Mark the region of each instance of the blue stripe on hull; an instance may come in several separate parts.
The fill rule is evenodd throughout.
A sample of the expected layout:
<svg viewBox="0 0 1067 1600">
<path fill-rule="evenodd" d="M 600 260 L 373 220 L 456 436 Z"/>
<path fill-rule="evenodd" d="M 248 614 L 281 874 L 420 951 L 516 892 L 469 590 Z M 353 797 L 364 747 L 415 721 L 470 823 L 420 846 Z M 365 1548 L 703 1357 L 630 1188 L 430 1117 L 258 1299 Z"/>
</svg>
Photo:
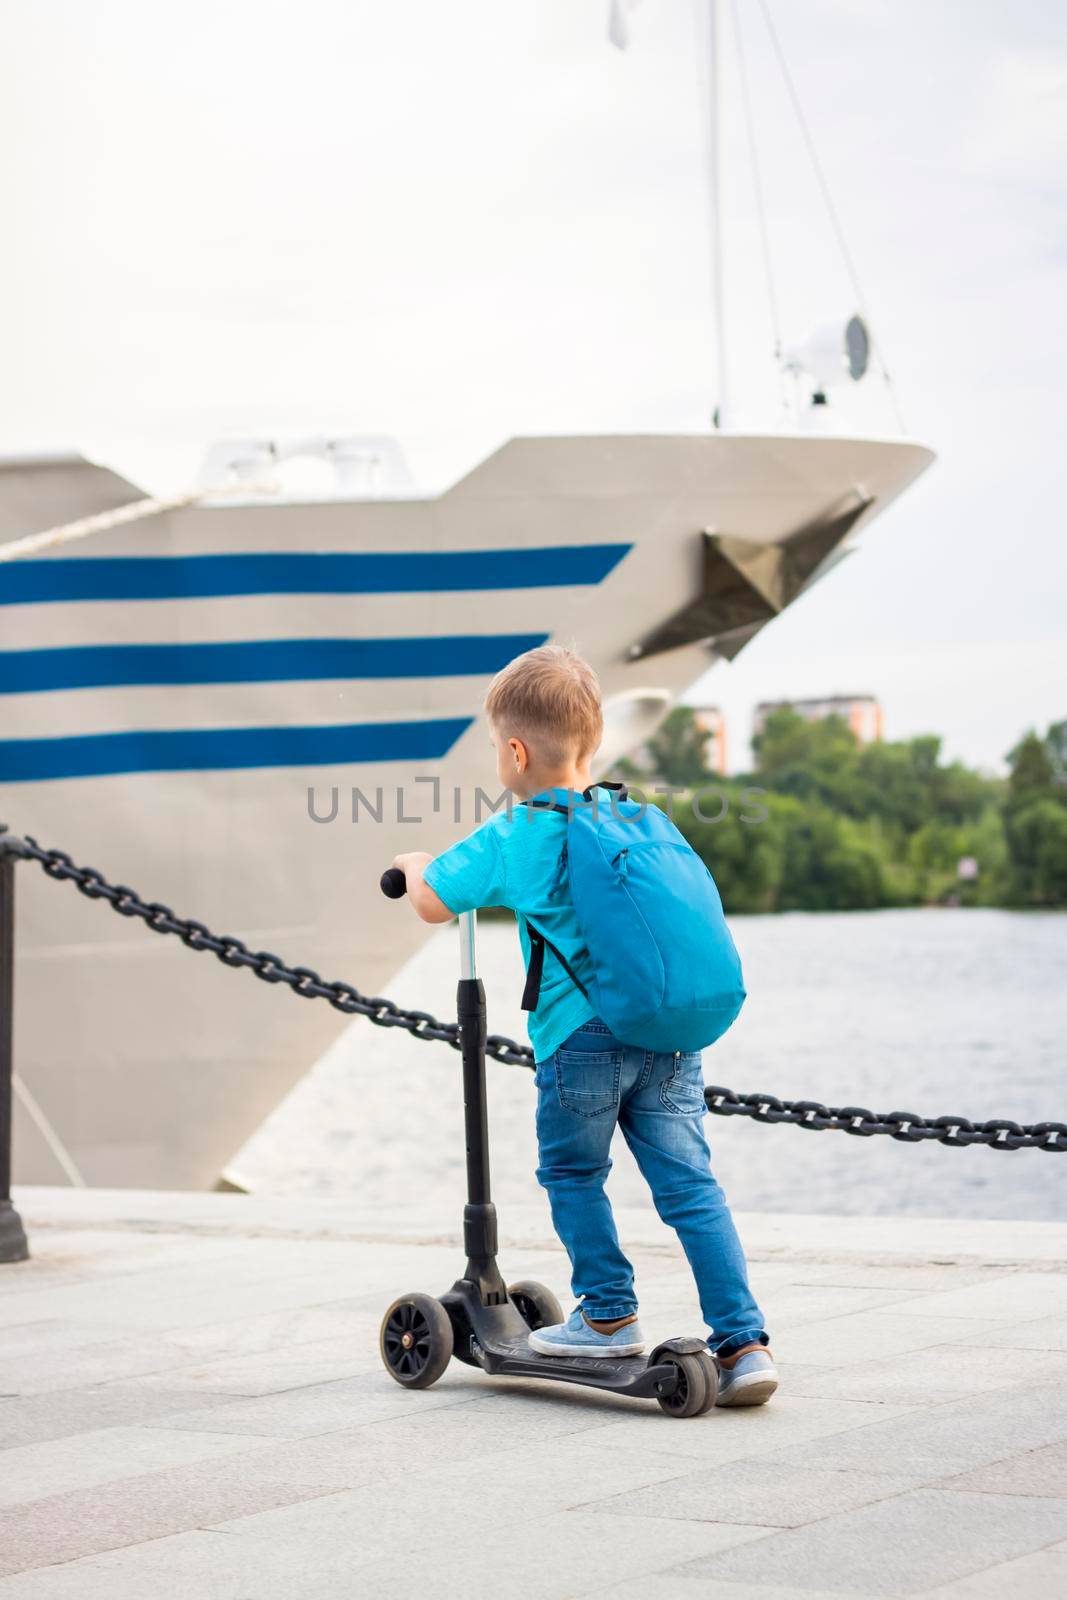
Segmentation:
<svg viewBox="0 0 1067 1600">
<path fill-rule="evenodd" d="M 546 634 L 377 639 L 292 639 L 237 642 L 95 645 L 0 652 L 0 695 L 121 686 L 158 686 L 458 676 L 493 674 L 516 656 L 546 642 Z"/>
<path fill-rule="evenodd" d="M 27 560 L 0 565 L 0 605 L 58 602 L 175 600 L 273 594 L 401 593 L 515 589 L 598 584 L 632 547 L 622 543 L 504 550 L 384 553 L 259 553 L 156 557 L 104 557 Z"/>
<path fill-rule="evenodd" d="M 471 717 L 401 723 L 135 731 L 54 738 L 0 740 L 0 782 L 44 781 L 166 771 L 197 771 L 344 764 L 442 758 L 472 723 Z"/>
</svg>

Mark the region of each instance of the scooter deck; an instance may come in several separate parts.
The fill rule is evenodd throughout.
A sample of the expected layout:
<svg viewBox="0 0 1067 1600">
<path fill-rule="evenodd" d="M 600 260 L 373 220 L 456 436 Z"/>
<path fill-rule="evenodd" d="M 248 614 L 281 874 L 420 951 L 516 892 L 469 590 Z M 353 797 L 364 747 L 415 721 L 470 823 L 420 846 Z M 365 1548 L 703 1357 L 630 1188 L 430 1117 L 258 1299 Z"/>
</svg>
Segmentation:
<svg viewBox="0 0 1067 1600">
<path fill-rule="evenodd" d="M 477 1364 L 490 1374 L 586 1385 L 638 1398 L 655 1398 L 661 1390 L 672 1390 L 676 1381 L 676 1369 L 666 1362 L 650 1366 L 642 1354 L 614 1359 L 581 1357 L 543 1356 L 530 1349 L 525 1337 L 507 1337 L 484 1347 L 473 1334 L 469 1353 Z"/>
<path fill-rule="evenodd" d="M 512 1302 L 485 1304 L 470 1279 L 460 1279 L 440 1298 L 453 1323 L 455 1357 L 494 1375 L 580 1384 L 636 1398 L 653 1398 L 672 1393 L 677 1382 L 677 1365 L 669 1360 L 658 1360 L 652 1365 L 643 1354 L 614 1359 L 574 1356 L 544 1356 L 529 1348 L 529 1330 Z M 683 1354 L 707 1350 L 702 1341 L 691 1337 L 677 1337 L 657 1346 L 652 1355 Z"/>
</svg>

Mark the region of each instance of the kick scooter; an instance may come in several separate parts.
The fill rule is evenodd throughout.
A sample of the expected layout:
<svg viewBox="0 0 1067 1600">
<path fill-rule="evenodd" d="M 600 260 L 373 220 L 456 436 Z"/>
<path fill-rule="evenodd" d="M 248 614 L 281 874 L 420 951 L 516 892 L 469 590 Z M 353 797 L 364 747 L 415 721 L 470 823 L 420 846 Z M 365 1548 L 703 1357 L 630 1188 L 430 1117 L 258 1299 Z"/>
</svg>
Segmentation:
<svg viewBox="0 0 1067 1600">
<path fill-rule="evenodd" d="M 676 1337 L 659 1344 L 649 1357 L 601 1358 L 539 1355 L 527 1344 L 529 1331 L 566 1320 L 558 1301 L 549 1288 L 530 1280 L 506 1285 L 498 1267 L 496 1210 L 491 1202 L 485 1057 L 487 1031 L 484 987 L 476 974 L 476 917 L 471 911 L 459 917 L 461 972 L 456 999 L 461 1041 L 466 1145 L 467 1201 L 464 1210 L 464 1243 L 467 1259 L 463 1275 L 440 1297 L 414 1292 L 397 1298 L 385 1313 L 380 1332 L 380 1352 L 387 1371 L 401 1386 L 426 1389 L 440 1378 L 452 1357 L 490 1374 L 585 1385 L 630 1398 L 655 1400 L 668 1416 L 686 1418 L 709 1412 L 717 1400 L 718 1372 L 706 1342 L 696 1337 Z M 382 876 L 381 889 L 390 898 L 401 898 L 407 890 L 403 872 L 392 867 Z"/>
</svg>

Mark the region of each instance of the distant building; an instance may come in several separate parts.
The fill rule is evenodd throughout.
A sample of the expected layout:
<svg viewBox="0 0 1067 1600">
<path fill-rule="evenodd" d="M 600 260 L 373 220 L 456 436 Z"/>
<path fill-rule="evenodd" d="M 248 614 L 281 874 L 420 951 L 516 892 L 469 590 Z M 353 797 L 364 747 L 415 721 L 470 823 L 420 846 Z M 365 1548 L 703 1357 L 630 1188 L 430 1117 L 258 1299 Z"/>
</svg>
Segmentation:
<svg viewBox="0 0 1067 1600">
<path fill-rule="evenodd" d="M 727 754 L 725 717 L 719 708 L 714 706 L 684 707 L 692 713 L 694 725 L 703 742 L 703 758 L 705 766 L 709 773 L 725 776 Z M 630 766 L 646 776 L 658 775 L 658 764 L 650 742 L 646 742 L 633 751 L 629 759 Z"/>
<path fill-rule="evenodd" d="M 819 698 L 765 702 L 758 704 L 754 713 L 754 736 L 758 737 L 762 732 L 767 719 L 772 713 L 781 709 L 789 709 L 810 722 L 823 720 L 831 716 L 838 716 L 849 726 L 859 743 L 866 744 L 880 740 L 883 736 L 883 713 L 880 703 L 871 695 L 836 695 Z"/>
<path fill-rule="evenodd" d="M 720 708 L 713 706 L 693 707 L 695 725 L 705 736 L 705 762 L 709 770 L 724 776 L 727 770 L 727 747 L 725 718 Z"/>
</svg>

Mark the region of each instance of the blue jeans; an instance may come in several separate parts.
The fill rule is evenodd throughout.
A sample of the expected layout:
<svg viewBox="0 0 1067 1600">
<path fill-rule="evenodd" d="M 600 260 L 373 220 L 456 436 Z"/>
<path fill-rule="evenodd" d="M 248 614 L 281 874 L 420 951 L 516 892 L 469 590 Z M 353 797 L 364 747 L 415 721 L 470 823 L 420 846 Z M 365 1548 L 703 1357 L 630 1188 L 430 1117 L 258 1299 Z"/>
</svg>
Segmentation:
<svg viewBox="0 0 1067 1600">
<path fill-rule="evenodd" d="M 713 1176 L 701 1119 L 706 1115 L 700 1054 L 663 1054 L 621 1044 L 602 1021 L 592 1019 L 571 1035 L 552 1057 L 536 1065 L 539 1182 L 548 1192 L 554 1226 L 572 1264 L 572 1290 L 590 1318 L 608 1321 L 633 1314 L 637 1309 L 632 1266 L 621 1250 L 611 1207 L 603 1188 L 611 1166 L 609 1148 L 617 1123 L 649 1187 L 660 1218 L 676 1230 L 696 1280 L 702 1313 L 713 1334 L 708 1345 L 725 1357 L 748 1342 L 768 1343 L 761 1313 L 749 1288 L 744 1256 L 723 1191 Z"/>
</svg>

